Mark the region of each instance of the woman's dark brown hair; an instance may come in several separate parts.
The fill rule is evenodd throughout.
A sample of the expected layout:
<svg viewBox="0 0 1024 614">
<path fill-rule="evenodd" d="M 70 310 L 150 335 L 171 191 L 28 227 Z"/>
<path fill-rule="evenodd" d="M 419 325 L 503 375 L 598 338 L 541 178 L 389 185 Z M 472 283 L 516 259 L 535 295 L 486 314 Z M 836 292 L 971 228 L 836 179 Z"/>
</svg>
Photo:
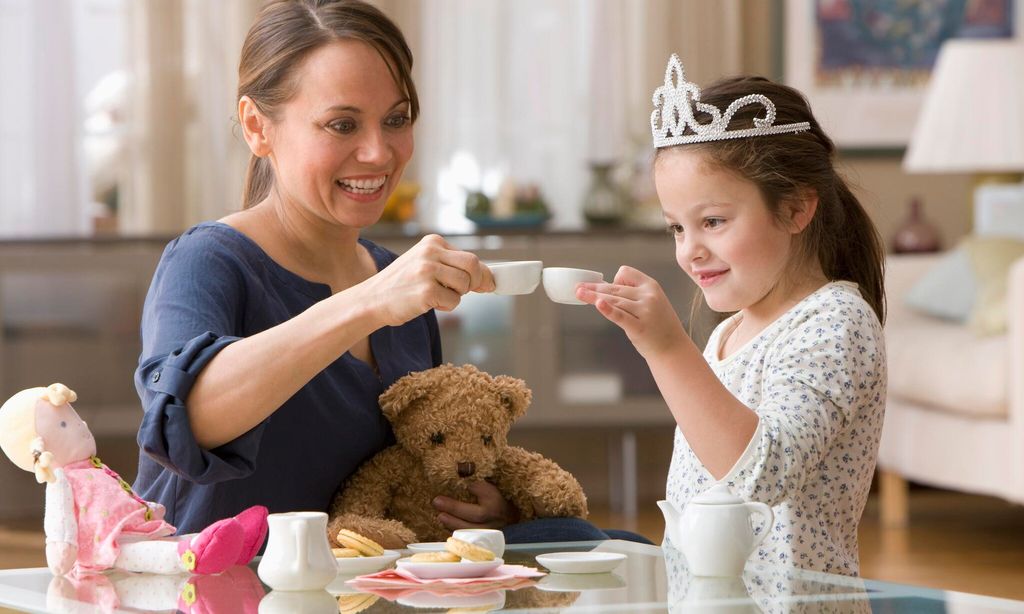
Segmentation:
<svg viewBox="0 0 1024 614">
<path fill-rule="evenodd" d="M 884 278 L 884 249 L 876 228 L 864 208 L 834 167 L 835 146 L 814 117 L 804 96 L 795 89 L 758 77 L 736 77 L 721 80 L 701 90 L 701 101 L 724 110 L 736 99 L 749 94 L 764 94 L 776 107 L 775 125 L 810 122 L 810 129 L 804 132 L 678 145 L 703 154 L 707 162 L 736 173 L 757 186 L 770 211 L 780 225 L 785 225 L 788 211 L 787 204 L 797 201 L 809 188 L 818 194 L 818 205 L 812 220 L 798 236 L 795 263 L 816 259 L 826 277 L 831 280 L 847 280 L 857 283 L 862 294 L 881 322 L 885 319 Z M 765 111 L 761 105 L 751 103 L 739 109 L 729 123 L 728 130 L 753 128 L 753 117 L 764 117 Z M 709 122 L 709 116 L 695 113 L 696 119 L 702 123 Z"/>
<path fill-rule="evenodd" d="M 360 40 L 372 46 L 386 62 L 396 83 L 410 102 L 411 119 L 415 121 L 419 113 L 419 102 L 412 76 L 413 57 L 403 35 L 396 25 L 377 8 L 360 0 L 279 0 L 266 5 L 258 14 L 244 41 L 239 67 L 238 99 L 249 96 L 260 112 L 272 120 L 276 119 L 281 105 L 290 100 L 297 90 L 297 68 L 310 53 L 324 45 L 340 40 Z M 266 198 L 274 182 L 273 172 L 268 159 L 253 155 L 250 159 L 243 194 L 243 207 L 247 208 Z"/>
</svg>

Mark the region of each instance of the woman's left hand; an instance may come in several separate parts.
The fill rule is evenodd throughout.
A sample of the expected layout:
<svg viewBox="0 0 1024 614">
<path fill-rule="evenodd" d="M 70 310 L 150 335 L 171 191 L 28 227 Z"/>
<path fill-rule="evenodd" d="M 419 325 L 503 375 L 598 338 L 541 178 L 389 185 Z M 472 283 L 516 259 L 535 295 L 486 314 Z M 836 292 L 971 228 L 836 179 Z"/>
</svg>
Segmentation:
<svg viewBox="0 0 1024 614">
<path fill-rule="evenodd" d="M 495 485 L 485 481 L 478 481 L 469 485 L 469 490 L 477 498 L 477 503 L 462 502 L 445 496 L 436 496 L 432 503 L 438 513 L 438 519 L 442 525 L 451 530 L 467 528 L 490 528 L 499 529 L 519 521 L 519 510 L 512 504 L 506 501 Z"/>
<path fill-rule="evenodd" d="M 648 360 L 664 350 L 676 347 L 687 335 L 672 305 L 657 281 L 638 270 L 627 266 L 621 266 L 612 283 L 581 283 L 577 288 L 576 295 L 578 299 L 595 306 L 604 317 L 622 328 L 639 353 Z"/>
</svg>

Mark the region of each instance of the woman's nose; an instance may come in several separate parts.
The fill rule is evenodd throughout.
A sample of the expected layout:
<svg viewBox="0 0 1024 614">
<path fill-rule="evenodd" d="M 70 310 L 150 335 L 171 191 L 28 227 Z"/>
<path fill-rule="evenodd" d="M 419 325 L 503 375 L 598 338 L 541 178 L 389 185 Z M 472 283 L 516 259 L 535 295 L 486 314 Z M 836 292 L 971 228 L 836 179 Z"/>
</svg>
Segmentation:
<svg viewBox="0 0 1024 614">
<path fill-rule="evenodd" d="M 372 129 L 365 132 L 356 152 L 356 157 L 359 162 L 368 164 L 381 165 L 390 161 L 391 155 L 391 149 L 384 135 L 380 129 Z"/>
</svg>

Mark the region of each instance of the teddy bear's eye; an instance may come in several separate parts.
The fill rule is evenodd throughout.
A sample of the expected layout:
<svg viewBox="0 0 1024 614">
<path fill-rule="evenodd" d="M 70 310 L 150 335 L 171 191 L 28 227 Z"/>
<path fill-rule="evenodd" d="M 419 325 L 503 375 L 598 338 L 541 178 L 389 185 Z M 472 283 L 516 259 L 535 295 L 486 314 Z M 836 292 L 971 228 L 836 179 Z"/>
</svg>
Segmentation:
<svg viewBox="0 0 1024 614">
<path fill-rule="evenodd" d="M 445 441 L 445 437 L 443 433 L 439 432 L 436 432 L 431 435 L 430 442 L 435 445 L 442 445 Z"/>
<path fill-rule="evenodd" d="M 493 439 L 492 435 L 483 435 L 482 437 L 483 443 L 488 446 L 494 445 L 493 444 Z"/>
</svg>

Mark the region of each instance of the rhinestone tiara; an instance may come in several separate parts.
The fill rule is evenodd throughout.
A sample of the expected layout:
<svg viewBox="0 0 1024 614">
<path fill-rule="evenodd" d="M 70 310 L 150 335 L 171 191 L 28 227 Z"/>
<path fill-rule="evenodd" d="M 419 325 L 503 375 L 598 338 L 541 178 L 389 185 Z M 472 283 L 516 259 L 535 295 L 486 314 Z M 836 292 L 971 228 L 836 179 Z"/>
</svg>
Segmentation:
<svg viewBox="0 0 1024 614">
<path fill-rule="evenodd" d="M 810 122 L 774 125 L 776 113 L 775 105 L 763 94 L 752 94 L 740 97 L 731 103 L 723 114 L 716 106 L 700 102 L 700 90 L 698 86 L 685 80 L 683 67 L 677 54 L 672 54 L 666 68 L 664 84 L 655 90 L 652 98 L 654 109 L 651 115 L 651 129 L 655 148 L 684 144 L 768 135 L 800 132 L 810 129 Z M 727 130 L 728 125 L 736 111 L 749 104 L 761 104 L 765 110 L 765 118 L 753 118 L 754 128 Z M 699 123 L 694 116 L 694 107 L 699 111 L 709 114 L 712 119 L 706 123 Z M 688 125 L 694 133 L 683 135 Z"/>
</svg>

